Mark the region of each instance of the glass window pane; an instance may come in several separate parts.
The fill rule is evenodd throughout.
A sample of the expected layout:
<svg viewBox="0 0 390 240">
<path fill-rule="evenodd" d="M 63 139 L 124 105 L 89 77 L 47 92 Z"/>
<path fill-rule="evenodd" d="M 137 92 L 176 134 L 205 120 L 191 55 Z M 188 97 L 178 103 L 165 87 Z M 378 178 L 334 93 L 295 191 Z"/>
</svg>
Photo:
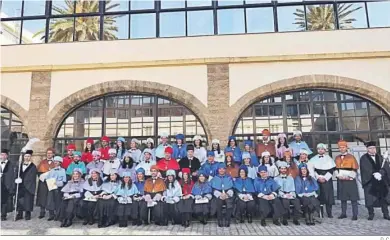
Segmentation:
<svg viewBox="0 0 390 240">
<path fill-rule="evenodd" d="M 128 11 L 129 9 L 129 1 L 125 0 L 107 0 L 105 6 L 105 10 L 106 12 L 121 11 Z"/>
<path fill-rule="evenodd" d="M 4 0 L 2 1 L 1 10 L 2 18 L 9 17 L 19 17 L 21 16 L 22 6 L 22 0 Z"/>
<path fill-rule="evenodd" d="M 131 10 L 135 10 L 148 9 L 154 9 L 155 7 L 155 5 L 154 0 L 131 0 Z"/>
<path fill-rule="evenodd" d="M 131 15 L 131 19 L 130 28 L 131 26 L 130 33 L 130 37 L 133 38 L 151 38 L 156 37 L 156 15 L 153 13 L 149 13 L 147 14 L 133 14 Z"/>
<path fill-rule="evenodd" d="M 280 116 L 282 115 L 282 111 L 283 107 L 281 106 L 270 106 L 269 109 L 270 116 Z"/>
<path fill-rule="evenodd" d="M 75 26 L 75 41 L 90 41 L 99 40 L 100 36 L 100 24 L 99 17 L 78 17 L 74 20 L 76 21 Z M 109 32 L 104 31 L 104 38 L 109 38 Z"/>
<path fill-rule="evenodd" d="M 161 9 L 178 8 L 184 8 L 185 6 L 185 0 L 161 0 Z"/>
<path fill-rule="evenodd" d="M 243 0 L 218 0 L 217 3 L 218 1 L 218 6 L 222 6 L 237 5 L 241 5 L 243 4 Z"/>
<path fill-rule="evenodd" d="M 298 106 L 296 105 L 287 105 L 287 115 L 288 117 L 292 116 L 293 117 L 297 117 L 298 115 Z"/>
<path fill-rule="evenodd" d="M 218 34 L 232 34 L 243 33 L 245 32 L 244 13 L 244 9 L 226 9 L 222 10 L 218 10 L 217 14 L 218 20 Z"/>
<path fill-rule="evenodd" d="M 358 131 L 369 130 L 368 123 L 368 118 L 366 117 L 356 117 L 356 126 Z"/>
<path fill-rule="evenodd" d="M 108 16 L 104 16 L 104 32 L 103 39 L 106 40 L 127 39 L 128 37 L 129 25 L 129 15 L 112 15 Z"/>
<path fill-rule="evenodd" d="M 51 14 L 56 15 L 73 14 L 75 10 L 74 5 L 74 1 L 57 0 L 53 0 L 52 5 L 52 9 Z"/>
<path fill-rule="evenodd" d="M 160 36 L 163 37 L 170 37 L 185 36 L 185 13 L 183 12 L 169 12 L 167 13 L 161 13 L 160 16 Z"/>
<path fill-rule="evenodd" d="M 278 26 L 279 32 L 292 31 L 304 31 L 305 29 L 305 18 L 303 6 L 286 6 L 282 7 L 278 7 L 277 10 Z"/>
<path fill-rule="evenodd" d="M 98 0 L 85 0 L 81 1 L 76 1 L 76 13 L 90 13 L 99 12 L 99 5 L 100 1 Z"/>
<path fill-rule="evenodd" d="M 255 110 L 255 116 L 268 116 L 269 112 L 268 114 L 268 106 L 255 106 L 257 105 L 254 106 Z"/>
<path fill-rule="evenodd" d="M 211 6 L 212 2 L 211 0 L 187 0 L 187 7 L 192 7 L 207 6 Z"/>
<path fill-rule="evenodd" d="M 383 113 L 383 111 L 374 104 L 373 103 L 369 103 L 369 107 L 370 113 L 371 116 L 375 116 L 382 115 Z"/>
<path fill-rule="evenodd" d="M 269 3 L 273 1 L 270 0 L 245 0 L 245 4 L 254 4 L 265 3 Z"/>
<path fill-rule="evenodd" d="M 377 116 L 373 117 L 370 117 L 370 126 L 371 130 L 382 130 L 384 129 L 383 125 L 382 116 Z"/>
<path fill-rule="evenodd" d="M 35 20 L 23 21 L 22 38 L 22 44 L 39 43 L 44 43 L 45 39 L 44 40 L 46 21 L 45 19 L 41 20 Z"/>
<path fill-rule="evenodd" d="M 45 15 L 45 8 L 46 0 L 36 0 L 30 1 L 32 0 L 26 0 L 28 1 L 24 1 L 24 8 L 23 15 L 26 16 L 30 16 Z"/>
<path fill-rule="evenodd" d="M 325 114 L 324 107 L 326 107 L 322 104 L 320 103 L 318 104 L 314 104 L 313 107 L 313 111 L 314 117 L 316 117 L 320 115 L 321 115 L 321 116 Z"/>
<path fill-rule="evenodd" d="M 51 19 L 50 21 L 49 38 L 48 42 L 69 42 L 73 41 L 74 23 L 74 18 L 57 18 L 55 19 Z"/>
<path fill-rule="evenodd" d="M 345 131 L 349 131 L 353 130 L 352 131 L 356 130 L 355 118 L 353 117 L 345 117 L 341 120 L 343 120 L 343 130 Z"/>
<path fill-rule="evenodd" d="M 252 133 L 253 135 L 254 131 L 253 126 L 253 121 L 251 120 L 249 121 L 243 121 L 243 134 L 250 134 Z"/>
<path fill-rule="evenodd" d="M 339 24 L 340 29 L 357 28 L 367 28 L 367 20 L 366 15 L 365 4 L 363 3 L 342 3 L 337 5 L 338 16 Z"/>
<path fill-rule="evenodd" d="M 310 117 L 311 112 L 310 111 L 310 105 L 308 104 L 301 104 L 299 105 L 299 109 L 300 117 L 301 117 L 305 118 Z"/>
<path fill-rule="evenodd" d="M 369 19 L 370 27 L 389 27 L 390 25 L 390 19 L 389 15 L 390 9 L 390 2 L 388 1 L 385 1 L 381 2 L 367 2 L 368 13 Z"/>
<path fill-rule="evenodd" d="M 339 131 L 339 119 L 337 118 L 327 118 L 327 121 L 328 131 Z"/>
<path fill-rule="evenodd" d="M 269 32 L 273 32 L 274 30 L 274 25 L 273 8 L 269 7 L 270 8 L 248 8 L 247 7 L 246 12 L 247 32 L 250 33 Z"/>
<path fill-rule="evenodd" d="M 214 21 L 213 12 L 212 10 L 209 10 L 205 11 L 191 11 L 187 12 L 187 20 L 188 32 L 188 36 L 205 35 L 213 35 L 214 33 Z"/>
<path fill-rule="evenodd" d="M 342 113 L 343 116 L 354 116 L 355 114 L 354 110 L 355 106 L 354 103 L 350 102 L 346 102 L 348 103 L 341 103 Z"/>
<path fill-rule="evenodd" d="M 327 103 L 326 106 L 326 114 L 329 118 L 329 116 L 334 116 L 334 117 L 338 116 L 338 107 L 336 103 Z"/>
<path fill-rule="evenodd" d="M 331 4 L 321 4 L 319 5 L 312 5 L 306 6 L 306 7 L 307 29 L 312 31 L 329 30 L 335 29 L 335 21 L 333 5 Z"/>
<path fill-rule="evenodd" d="M 21 21 L 2 21 L 1 24 L 2 25 L 1 30 L 2 31 L 1 38 L 1 44 L 4 45 L 8 45 L 19 44 L 20 42 L 20 35 L 21 25 Z"/>
</svg>

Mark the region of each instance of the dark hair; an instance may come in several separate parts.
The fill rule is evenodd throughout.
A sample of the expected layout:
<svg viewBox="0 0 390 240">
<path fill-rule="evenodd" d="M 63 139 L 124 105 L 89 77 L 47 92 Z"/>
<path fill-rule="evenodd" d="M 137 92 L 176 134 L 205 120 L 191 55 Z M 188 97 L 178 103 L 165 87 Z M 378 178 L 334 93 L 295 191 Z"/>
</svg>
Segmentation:
<svg viewBox="0 0 390 240">
<path fill-rule="evenodd" d="M 284 147 L 289 148 L 288 144 L 287 143 L 287 138 L 283 138 L 286 140 L 285 141 L 283 145 Z M 278 148 L 282 147 L 281 146 L 281 143 L 279 138 L 278 141 L 277 149 Z"/>
<path fill-rule="evenodd" d="M 199 139 L 199 147 L 202 147 L 203 143 L 202 140 Z M 197 147 L 195 142 L 196 140 L 193 141 L 194 148 L 196 148 Z M 198 140 L 198 139 L 197 138 L 197 140 Z"/>
<path fill-rule="evenodd" d="M 93 152 L 95 149 L 95 145 L 93 144 L 91 144 L 91 148 L 90 152 Z M 87 145 L 84 150 L 84 152 L 89 152 Z M 53 153 L 54 153 L 54 152 L 53 151 Z"/>
<path fill-rule="evenodd" d="M 227 158 L 230 157 L 231 159 L 231 164 L 234 166 L 235 165 L 234 158 L 233 156 L 225 156 L 225 164 L 228 165 L 228 163 Z"/>
<path fill-rule="evenodd" d="M 222 153 L 221 152 L 220 148 L 220 144 L 217 143 L 217 147 L 218 146 L 216 150 L 217 150 L 218 154 Z M 215 151 L 213 147 L 214 144 L 212 144 L 212 151 Z"/>
<path fill-rule="evenodd" d="M 261 165 L 265 165 L 265 156 L 263 156 L 262 159 Z M 269 158 L 269 163 L 271 167 L 273 165 L 272 160 L 270 155 Z"/>
<path fill-rule="evenodd" d="M 121 181 L 121 189 L 124 189 L 126 185 L 125 181 L 124 183 L 124 178 L 122 178 Z M 131 177 L 129 177 L 129 182 L 128 189 L 131 189 L 133 183 Z"/>
<path fill-rule="evenodd" d="M 134 163 L 134 161 L 131 156 L 126 155 L 126 156 L 123 157 L 123 160 L 121 164 L 121 167 L 125 169 L 128 165 L 129 170 L 130 169 L 133 167 Z M 129 159 L 129 163 L 126 163 L 125 158 L 128 157 Z"/>
<path fill-rule="evenodd" d="M 307 168 L 305 168 L 307 172 L 306 177 L 308 180 L 308 181 L 312 181 L 313 180 L 309 173 L 309 169 Z M 303 178 L 301 170 L 301 167 L 299 170 L 299 175 L 302 179 Z"/>
<path fill-rule="evenodd" d="M 169 182 L 168 175 L 165 181 L 165 183 L 168 190 L 170 185 L 173 187 L 171 188 L 175 188 L 174 184 L 176 180 L 174 175 L 173 178 L 173 182 Z"/>
<path fill-rule="evenodd" d="M 123 156 L 124 155 L 126 151 L 126 147 L 124 142 L 122 141 L 121 140 L 122 146 L 122 151 L 121 156 Z M 119 148 L 117 144 L 116 145 L 116 151 L 118 155 Z"/>
<path fill-rule="evenodd" d="M 97 185 L 99 187 L 103 184 L 103 180 L 99 177 L 101 176 L 98 176 Z M 92 186 L 93 182 L 92 178 L 91 176 L 88 180 L 89 185 Z"/>
<path fill-rule="evenodd" d="M 154 149 L 154 143 L 150 142 L 151 146 L 150 150 L 151 149 Z M 146 143 L 146 148 L 148 148 L 147 145 Z"/>
<path fill-rule="evenodd" d="M 110 173 L 106 180 L 103 181 L 106 182 L 110 182 L 111 180 L 110 174 L 111 175 Z M 114 174 L 117 176 L 116 181 L 118 182 L 120 179 L 119 174 L 117 173 Z"/>
<path fill-rule="evenodd" d="M 234 141 L 235 145 L 235 147 L 238 147 L 237 140 L 233 139 L 231 139 L 228 141 L 228 145 L 230 148 L 230 144 L 232 140 Z"/>
</svg>

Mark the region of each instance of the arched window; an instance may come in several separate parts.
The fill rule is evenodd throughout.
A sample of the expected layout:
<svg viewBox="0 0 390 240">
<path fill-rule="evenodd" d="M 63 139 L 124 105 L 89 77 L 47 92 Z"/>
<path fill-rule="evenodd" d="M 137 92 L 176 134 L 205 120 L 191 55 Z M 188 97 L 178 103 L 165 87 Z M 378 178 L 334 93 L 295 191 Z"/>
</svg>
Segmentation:
<svg viewBox="0 0 390 240">
<path fill-rule="evenodd" d="M 316 151 L 315 146 L 320 142 L 327 143 L 330 150 L 335 154 L 337 151 L 337 143 L 339 139 L 344 139 L 348 141 L 351 149 L 361 144 L 355 137 L 365 140 L 375 140 L 379 146 L 381 151 L 390 148 L 390 116 L 385 113 L 382 109 L 373 103 L 360 97 L 341 92 L 320 90 L 307 90 L 309 91 L 288 92 L 270 97 L 255 103 L 243 112 L 235 126 L 234 133 L 240 140 L 249 139 L 256 139 L 256 141 L 261 140 L 261 131 L 265 128 L 269 129 L 273 135 L 273 139 L 277 140 L 276 135 L 281 132 L 288 133 L 289 141 L 292 139 L 292 132 L 297 129 L 302 131 L 304 139 L 312 150 Z"/>
<path fill-rule="evenodd" d="M 181 133 L 185 134 L 187 143 L 196 135 L 200 135 L 206 138 L 204 129 L 197 117 L 188 109 L 184 106 L 166 98 L 155 95 L 144 95 L 122 94 L 120 95 L 107 95 L 91 101 L 79 107 L 68 114 L 61 125 L 55 138 L 55 147 L 58 152 L 64 152 L 66 144 L 75 143 L 78 150 L 83 150 L 85 146 L 85 140 L 92 137 L 96 142 L 97 148 L 101 136 L 106 135 L 111 138 L 112 145 L 119 136 L 124 137 L 128 143 L 131 138 L 137 138 L 144 144 L 147 138 L 153 138 L 156 144 L 161 133 L 167 133 L 170 137 L 172 143 L 176 134 Z"/>
<path fill-rule="evenodd" d="M 9 110 L 1 106 L 1 148 L 10 150 L 9 160 L 17 161 L 21 150 L 23 146 L 27 143 L 28 139 L 28 135 L 26 130 L 21 120 L 13 113 Z"/>
</svg>

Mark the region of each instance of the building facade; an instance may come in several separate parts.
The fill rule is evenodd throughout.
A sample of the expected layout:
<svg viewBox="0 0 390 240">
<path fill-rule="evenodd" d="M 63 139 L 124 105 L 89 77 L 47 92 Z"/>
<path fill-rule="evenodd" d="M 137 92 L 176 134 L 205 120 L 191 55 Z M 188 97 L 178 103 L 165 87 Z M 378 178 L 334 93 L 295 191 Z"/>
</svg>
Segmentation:
<svg viewBox="0 0 390 240">
<path fill-rule="evenodd" d="M 7 17 L 1 20 L 11 26 L 21 26 L 8 36 L 18 36 L 19 44 L 11 44 L 18 40 L 2 41 L 6 46 L 1 47 L 2 70 L 1 75 L 2 147 L 7 146 L 16 155 L 29 136 L 41 138 L 35 149 L 38 155 L 43 155 L 47 147 L 55 147 L 61 154 L 68 143 L 73 142 L 82 150 L 87 137 L 94 138 L 98 142 L 103 134 L 114 140 L 120 135 L 128 139 L 135 137 L 145 141 L 149 136 L 157 141 L 160 134 L 167 131 L 173 142 L 175 134 L 184 133 L 189 142 L 194 135 L 201 135 L 209 142 L 217 137 L 225 145 L 229 135 L 236 135 L 240 141 L 247 139 L 260 140 L 262 129 L 269 128 L 274 139 L 282 131 L 291 137 L 294 130 L 302 130 L 304 138 L 312 149 L 320 142 L 327 143 L 332 155 L 337 154 L 337 140 L 346 139 L 352 148 L 362 145 L 356 138 L 377 141 L 380 152 L 390 148 L 390 22 L 386 9 L 390 11 L 390 1 L 260 1 L 104 1 L 42 1 L 33 7 L 25 0 L 17 6 L 3 1 L 3 10 Z M 41 44 L 30 44 L 38 41 L 22 41 L 25 29 L 33 39 L 37 30 L 41 31 Z M 328 17 L 322 20 L 322 12 Z"/>
</svg>

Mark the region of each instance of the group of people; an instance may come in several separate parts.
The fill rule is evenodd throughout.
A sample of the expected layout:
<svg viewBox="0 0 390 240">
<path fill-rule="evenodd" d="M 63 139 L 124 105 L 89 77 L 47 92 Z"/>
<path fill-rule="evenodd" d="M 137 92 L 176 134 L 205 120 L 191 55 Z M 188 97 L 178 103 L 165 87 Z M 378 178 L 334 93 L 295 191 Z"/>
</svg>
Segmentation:
<svg viewBox="0 0 390 240">
<path fill-rule="evenodd" d="M 48 149 L 46 158 L 41 161 L 37 167 L 31 160 L 33 151 L 29 150 L 24 153 L 23 162 L 18 166 L 8 160 L 8 150 L 1 150 L 1 221 L 6 220 L 7 213 L 11 211 L 16 187 L 18 187 L 16 220 L 23 219 L 30 220 L 36 194 L 36 205 L 40 207 L 40 219 L 44 218 L 48 210 L 48 221 L 61 221 L 61 227 L 71 226 L 75 217 L 82 218 L 84 225 L 97 223 L 99 228 L 117 224 L 121 227 L 127 227 L 129 219 L 135 225 L 149 224 L 149 216 L 153 219 L 154 224 L 165 226 L 170 222 L 188 227 L 194 216 L 203 224 L 207 224 L 208 218 L 216 214 L 219 227 L 229 227 L 232 217 L 242 223 L 246 220 L 250 223 L 255 215 L 260 217 L 262 226 L 266 226 L 266 218 L 271 216 L 275 225 L 288 225 L 288 220 L 292 215 L 293 224 L 300 225 L 300 219 L 303 213 L 306 225 L 315 225 L 314 217 L 320 210 L 320 204 L 325 205 L 327 217 L 332 218 L 332 207 L 335 203 L 332 177 L 337 177 L 337 197 L 341 202 L 342 212 L 338 219 L 346 218 L 347 201 L 352 201 L 352 220 L 357 220 L 359 193 L 356 178 L 360 164 L 361 178 L 370 221 L 374 218 L 374 207 L 381 207 L 384 219 L 390 220 L 388 209 L 389 199 L 390 169 L 387 152 L 383 157 L 376 152 L 375 142 L 366 142 L 367 153 L 362 156 L 359 164 L 353 155 L 348 152 L 347 142 L 341 139 L 338 143 L 340 154 L 333 160 L 327 153 L 327 146 L 321 143 L 317 145 L 317 155 L 310 158 L 313 154 L 306 143 L 302 140 L 302 132 L 294 131 L 294 140 L 288 144 L 286 134 L 279 134 L 276 144 L 270 139 L 271 133 L 266 129 L 262 132 L 262 142 L 255 145 L 249 140 L 244 142 L 244 148 L 240 149 L 234 136 L 229 137 L 228 146 L 222 150 L 219 140 L 214 139 L 208 151 L 204 148 L 201 136 L 195 136 L 192 143 L 185 143 L 185 135 L 177 134 L 175 144 L 170 144 L 166 134 L 160 135 L 160 143 L 155 148 L 153 139 L 147 139 L 147 147 L 141 151 L 139 140 L 133 138 L 126 149 L 126 139 L 118 137 L 115 148 L 110 148 L 110 139 L 105 136 L 101 138 L 101 147 L 96 150 L 94 140 L 88 138 L 84 152 L 76 151 L 75 144 L 67 145 L 67 155 L 63 157 L 55 156 L 55 149 Z"/>
</svg>

